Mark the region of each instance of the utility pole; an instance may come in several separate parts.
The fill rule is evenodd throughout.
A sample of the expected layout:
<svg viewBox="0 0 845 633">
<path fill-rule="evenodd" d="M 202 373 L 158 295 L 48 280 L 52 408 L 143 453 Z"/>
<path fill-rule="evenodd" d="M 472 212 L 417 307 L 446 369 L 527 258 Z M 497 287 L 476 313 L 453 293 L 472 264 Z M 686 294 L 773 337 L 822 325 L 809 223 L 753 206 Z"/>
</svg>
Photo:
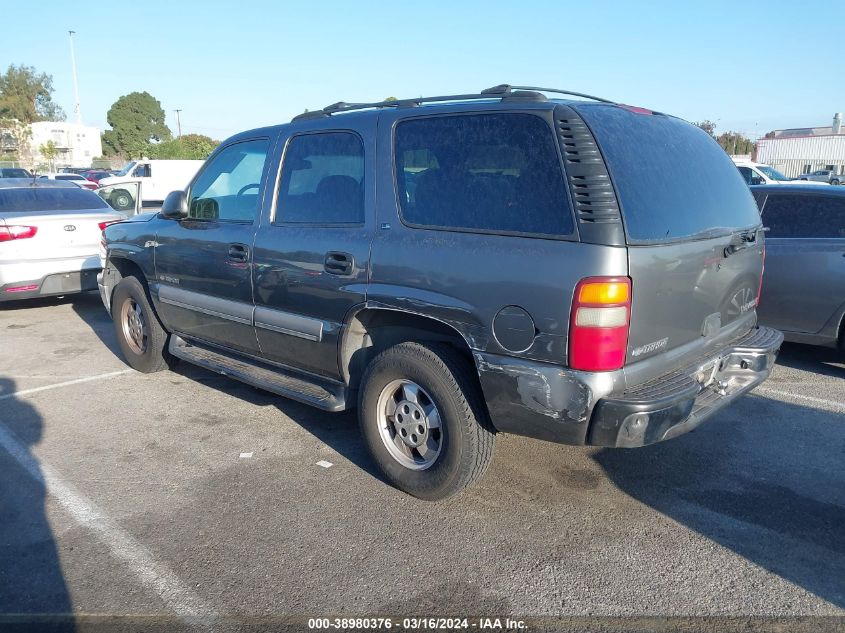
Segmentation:
<svg viewBox="0 0 845 633">
<path fill-rule="evenodd" d="M 76 67 L 74 45 L 73 36 L 76 32 L 71 30 L 67 32 L 69 33 L 73 80 L 74 90 L 74 96 L 75 100 L 74 105 L 74 111 L 76 115 L 76 121 L 78 125 L 81 125 L 81 112 L 79 98 L 77 72 Z"/>
<path fill-rule="evenodd" d="M 182 133 L 181 132 L 181 127 L 180 114 L 182 110 L 180 109 L 175 109 L 174 112 L 176 113 L 177 125 L 177 138 L 181 138 Z"/>
</svg>

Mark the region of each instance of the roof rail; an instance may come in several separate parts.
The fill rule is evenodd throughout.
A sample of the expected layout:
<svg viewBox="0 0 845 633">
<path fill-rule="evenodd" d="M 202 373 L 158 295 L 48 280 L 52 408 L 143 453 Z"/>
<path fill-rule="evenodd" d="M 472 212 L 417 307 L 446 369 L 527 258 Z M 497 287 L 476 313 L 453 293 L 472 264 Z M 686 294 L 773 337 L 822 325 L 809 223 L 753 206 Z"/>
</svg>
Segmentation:
<svg viewBox="0 0 845 633">
<path fill-rule="evenodd" d="M 410 107 L 416 107 L 424 103 L 476 100 L 483 99 L 512 99 L 536 101 L 543 101 L 547 98 L 540 92 L 547 92 L 580 97 L 607 103 L 616 103 L 609 100 L 577 92 L 555 89 L 515 86 L 501 84 L 474 94 L 448 95 L 363 103 L 354 103 L 338 102 L 325 107 L 320 110 L 306 112 L 293 117 L 292 121 L 299 121 L 326 117 L 336 113 L 357 110 L 391 107 L 397 108 Z"/>
<path fill-rule="evenodd" d="M 560 89 L 529 86 L 516 86 L 505 84 L 501 84 L 484 90 L 483 89 L 482 94 L 493 96 L 501 94 L 505 95 L 510 94 L 515 90 L 526 91 L 545 92 L 565 95 L 574 96 L 611 104 L 617 105 L 617 102 L 607 99 L 583 93 Z"/>
</svg>

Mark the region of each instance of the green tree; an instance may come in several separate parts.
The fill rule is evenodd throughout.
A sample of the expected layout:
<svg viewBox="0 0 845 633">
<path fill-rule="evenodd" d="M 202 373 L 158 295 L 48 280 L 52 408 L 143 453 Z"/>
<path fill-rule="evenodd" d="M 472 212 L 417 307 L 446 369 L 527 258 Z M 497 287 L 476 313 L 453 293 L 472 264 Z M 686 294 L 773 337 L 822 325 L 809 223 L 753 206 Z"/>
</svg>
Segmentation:
<svg viewBox="0 0 845 633">
<path fill-rule="evenodd" d="M 22 123 L 16 119 L 8 119 L 0 118 L 0 157 L 5 161 L 20 162 L 29 167 L 33 167 L 33 158 L 31 145 L 32 131 L 30 125 Z"/>
<path fill-rule="evenodd" d="M 165 141 L 151 147 L 150 154 L 150 158 L 163 159 L 199 159 L 203 160 L 207 158 L 219 143 L 207 136 L 199 134 L 186 134 L 179 138 L 168 141 Z"/>
<path fill-rule="evenodd" d="M 693 124 L 705 131 L 706 133 L 715 138 L 715 134 L 716 124 L 709 120 L 705 120 Z"/>
<path fill-rule="evenodd" d="M 170 129 L 165 125 L 165 114 L 159 101 L 147 92 L 135 92 L 122 96 L 112 105 L 107 114 L 107 121 L 112 129 L 104 132 L 101 137 L 106 155 L 119 154 L 129 158 L 140 158 L 152 152 L 153 144 L 171 140 L 172 136 Z"/>
<path fill-rule="evenodd" d="M 52 76 L 42 73 L 38 73 L 34 67 L 21 65 L 20 66 L 10 65 L 5 73 L 0 75 L 0 118 L 17 120 L 25 124 L 44 120 L 61 121 L 65 120 L 65 115 L 61 108 L 52 100 L 53 88 Z"/>
<path fill-rule="evenodd" d="M 54 171 L 54 163 L 55 159 L 58 155 L 59 151 L 55 144 L 51 139 L 45 143 L 39 146 L 39 152 L 43 159 L 47 161 L 50 171 Z"/>
<path fill-rule="evenodd" d="M 387 97 L 382 101 L 387 102 L 394 102 L 399 100 L 395 97 L 391 96 Z"/>
<path fill-rule="evenodd" d="M 739 132 L 726 132 L 718 136 L 716 140 L 723 149 L 730 155 L 735 155 L 752 154 L 754 147 L 754 142 L 743 134 Z"/>
</svg>

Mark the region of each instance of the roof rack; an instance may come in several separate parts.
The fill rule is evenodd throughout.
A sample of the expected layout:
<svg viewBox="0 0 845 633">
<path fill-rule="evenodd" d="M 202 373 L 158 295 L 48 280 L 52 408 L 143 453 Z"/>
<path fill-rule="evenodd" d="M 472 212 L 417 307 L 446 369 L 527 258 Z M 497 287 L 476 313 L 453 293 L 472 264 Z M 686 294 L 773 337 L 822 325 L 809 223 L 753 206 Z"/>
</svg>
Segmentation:
<svg viewBox="0 0 845 633">
<path fill-rule="evenodd" d="M 358 110 L 391 107 L 397 108 L 410 107 L 416 107 L 424 103 L 474 100 L 495 98 L 526 101 L 547 101 L 546 97 L 541 92 L 547 92 L 585 98 L 601 102 L 615 104 L 610 100 L 577 92 L 557 89 L 530 87 L 501 84 L 484 90 L 476 94 L 449 95 L 364 103 L 354 103 L 338 102 L 325 107 L 323 109 L 304 113 L 293 117 L 292 121 L 299 121 L 326 117 L 336 113 Z"/>
<path fill-rule="evenodd" d="M 545 92 L 573 96 L 584 98 L 600 102 L 618 105 L 617 102 L 607 99 L 583 93 L 559 89 L 528 86 L 516 86 L 504 84 L 482 90 L 482 94 L 491 95 L 504 94 L 508 95 L 512 94 L 514 90 L 524 91 Z"/>
</svg>

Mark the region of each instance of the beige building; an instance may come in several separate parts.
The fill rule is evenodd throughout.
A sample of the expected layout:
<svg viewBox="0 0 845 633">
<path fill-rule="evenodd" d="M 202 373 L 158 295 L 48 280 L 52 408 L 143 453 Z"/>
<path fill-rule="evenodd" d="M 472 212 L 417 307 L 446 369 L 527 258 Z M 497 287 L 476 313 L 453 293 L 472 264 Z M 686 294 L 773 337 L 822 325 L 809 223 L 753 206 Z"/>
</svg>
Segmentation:
<svg viewBox="0 0 845 633">
<path fill-rule="evenodd" d="M 0 129 L 0 162 L 13 161 L 26 168 L 43 171 L 65 167 L 76 167 L 81 168 L 90 167 L 94 158 L 102 156 L 101 134 L 99 128 L 67 122 L 55 122 L 43 121 L 34 123 L 29 126 L 11 125 L 4 129 Z M 57 152 L 52 164 L 41 154 L 41 148 L 51 141 L 55 145 Z"/>
<path fill-rule="evenodd" d="M 773 166 L 787 176 L 795 177 L 822 169 L 832 170 L 839 174 L 845 174 L 845 128 L 842 124 L 842 114 L 836 114 L 831 126 L 777 130 L 758 140 L 756 146 L 755 161 Z"/>
</svg>

